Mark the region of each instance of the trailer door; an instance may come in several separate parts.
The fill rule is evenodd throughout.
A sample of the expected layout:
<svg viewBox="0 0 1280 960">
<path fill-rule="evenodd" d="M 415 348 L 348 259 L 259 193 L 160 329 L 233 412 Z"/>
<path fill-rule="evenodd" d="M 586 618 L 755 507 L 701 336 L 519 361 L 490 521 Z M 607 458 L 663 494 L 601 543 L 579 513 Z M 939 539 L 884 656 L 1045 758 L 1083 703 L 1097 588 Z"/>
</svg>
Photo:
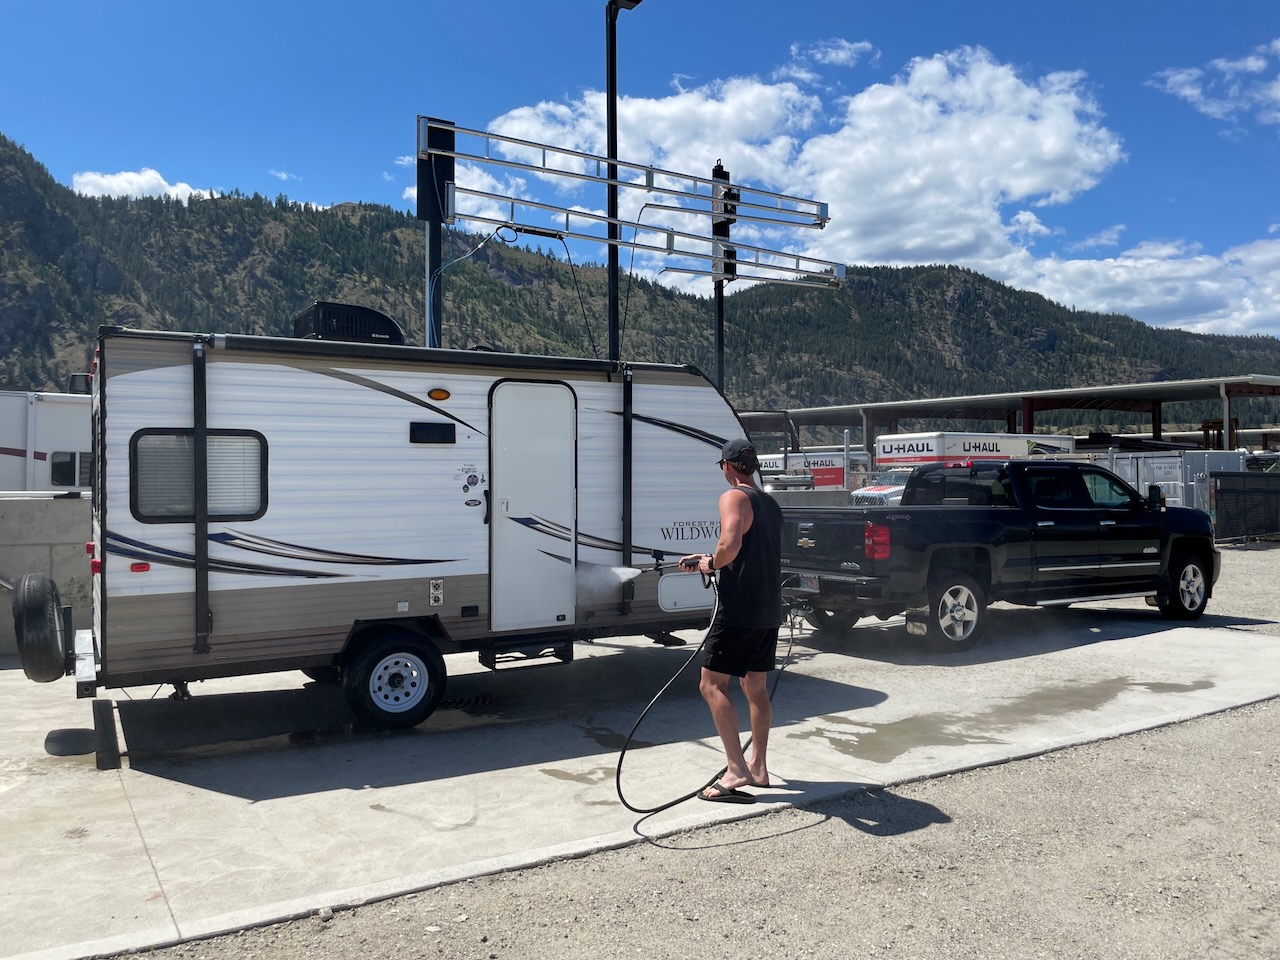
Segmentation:
<svg viewBox="0 0 1280 960">
<path fill-rule="evenodd" d="M 500 382 L 492 394 L 490 487 L 492 502 L 490 577 L 491 626 L 494 631 L 564 627 L 575 623 L 576 511 L 576 397 L 565 383 Z"/>
</svg>

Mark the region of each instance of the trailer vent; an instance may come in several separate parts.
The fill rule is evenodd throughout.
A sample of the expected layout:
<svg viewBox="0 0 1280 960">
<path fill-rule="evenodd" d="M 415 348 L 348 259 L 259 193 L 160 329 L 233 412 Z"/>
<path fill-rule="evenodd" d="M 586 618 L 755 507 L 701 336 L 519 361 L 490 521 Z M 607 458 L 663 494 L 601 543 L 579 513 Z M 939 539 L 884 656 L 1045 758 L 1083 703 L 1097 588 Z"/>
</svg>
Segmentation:
<svg viewBox="0 0 1280 960">
<path fill-rule="evenodd" d="M 351 342 L 403 345 L 405 341 L 404 334 L 399 325 L 390 317 L 373 308 L 335 302 L 315 301 L 311 306 L 294 316 L 294 338 L 315 339 Z"/>
</svg>

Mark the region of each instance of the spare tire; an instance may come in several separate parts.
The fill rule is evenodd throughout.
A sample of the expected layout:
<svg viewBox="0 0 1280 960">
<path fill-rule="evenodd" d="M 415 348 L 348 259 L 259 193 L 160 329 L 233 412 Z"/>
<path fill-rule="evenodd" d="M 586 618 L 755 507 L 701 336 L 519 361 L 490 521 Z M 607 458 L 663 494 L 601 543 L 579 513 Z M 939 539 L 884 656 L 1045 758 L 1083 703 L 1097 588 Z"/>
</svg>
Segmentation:
<svg viewBox="0 0 1280 960">
<path fill-rule="evenodd" d="M 17 645 L 24 672 L 29 679 L 39 682 L 51 682 L 66 674 L 67 646 L 63 628 L 62 610 L 58 590 L 53 580 L 45 574 L 26 574 L 16 583 L 13 594 L 13 612 Z"/>
</svg>

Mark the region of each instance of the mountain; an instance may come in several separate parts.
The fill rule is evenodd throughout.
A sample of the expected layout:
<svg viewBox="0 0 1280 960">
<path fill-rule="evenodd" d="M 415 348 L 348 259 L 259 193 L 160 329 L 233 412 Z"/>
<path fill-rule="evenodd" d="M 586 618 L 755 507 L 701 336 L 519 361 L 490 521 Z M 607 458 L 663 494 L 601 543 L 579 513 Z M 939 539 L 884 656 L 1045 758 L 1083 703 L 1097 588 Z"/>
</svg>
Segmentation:
<svg viewBox="0 0 1280 960">
<path fill-rule="evenodd" d="M 398 319 L 411 343 L 423 344 L 424 236 L 421 222 L 387 206 L 345 203 L 324 210 L 288 200 L 236 193 L 184 203 L 170 198 L 85 198 L 62 186 L 23 148 L 0 134 L 0 389 L 63 389 L 70 374 L 86 369 L 99 324 L 194 331 L 291 335 L 293 315 L 316 299 L 365 303 Z M 837 290 L 761 284 L 726 297 L 725 392 L 738 409 L 761 409 L 1221 376 L 1280 369 L 1280 339 L 1264 336 L 1220 336 L 1152 328 L 1128 317 L 1076 311 L 953 265 L 902 268 L 850 267 L 846 284 Z M 445 264 L 479 248 L 443 273 L 443 346 L 566 356 L 603 356 L 607 346 L 606 276 L 603 268 L 461 232 L 446 232 Z M 712 301 L 623 276 L 621 354 L 627 360 L 690 363 L 714 374 Z"/>
</svg>

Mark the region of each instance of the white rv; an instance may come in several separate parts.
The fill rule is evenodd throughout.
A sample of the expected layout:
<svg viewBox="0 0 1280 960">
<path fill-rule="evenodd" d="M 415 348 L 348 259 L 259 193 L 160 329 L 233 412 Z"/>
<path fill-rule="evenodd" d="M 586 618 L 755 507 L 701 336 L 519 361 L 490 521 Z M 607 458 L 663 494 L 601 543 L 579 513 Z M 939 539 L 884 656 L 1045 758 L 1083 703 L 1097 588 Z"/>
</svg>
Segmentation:
<svg viewBox="0 0 1280 960">
<path fill-rule="evenodd" d="M 88 394 L 66 394 L 47 392 L 0 391 L 0 491 L 46 491 L 65 492 L 88 489 L 90 481 L 90 398 Z"/>
<path fill-rule="evenodd" d="M 1070 454 L 1075 452 L 1075 438 L 1068 435 L 973 433 L 957 432 L 923 432 L 907 434 L 881 435 L 875 441 L 875 462 L 877 469 L 883 470 L 891 467 L 912 466 L 923 463 L 970 459 L 1008 459 L 1032 456 L 1050 456 Z"/>
<path fill-rule="evenodd" d="M 542 656 L 572 659 L 574 641 L 613 635 L 648 635 L 667 640 L 671 630 L 705 626 L 713 595 L 698 575 L 677 570 L 680 555 L 712 550 L 719 536 L 718 499 L 725 485 L 716 463 L 724 440 L 744 433 L 735 413 L 713 384 L 692 367 L 231 335 L 198 335 L 102 328 L 93 377 L 94 478 L 92 516 L 93 629 L 76 633 L 73 650 L 63 639 L 55 585 L 46 578 L 24 577 L 15 599 L 24 669 L 37 681 L 74 673 L 80 697 L 102 688 L 173 682 L 181 694 L 191 680 L 293 669 L 342 682 L 351 708 L 363 720 L 385 728 L 417 725 L 437 707 L 447 679 L 442 654 L 477 651 L 483 664 Z"/>
</svg>

